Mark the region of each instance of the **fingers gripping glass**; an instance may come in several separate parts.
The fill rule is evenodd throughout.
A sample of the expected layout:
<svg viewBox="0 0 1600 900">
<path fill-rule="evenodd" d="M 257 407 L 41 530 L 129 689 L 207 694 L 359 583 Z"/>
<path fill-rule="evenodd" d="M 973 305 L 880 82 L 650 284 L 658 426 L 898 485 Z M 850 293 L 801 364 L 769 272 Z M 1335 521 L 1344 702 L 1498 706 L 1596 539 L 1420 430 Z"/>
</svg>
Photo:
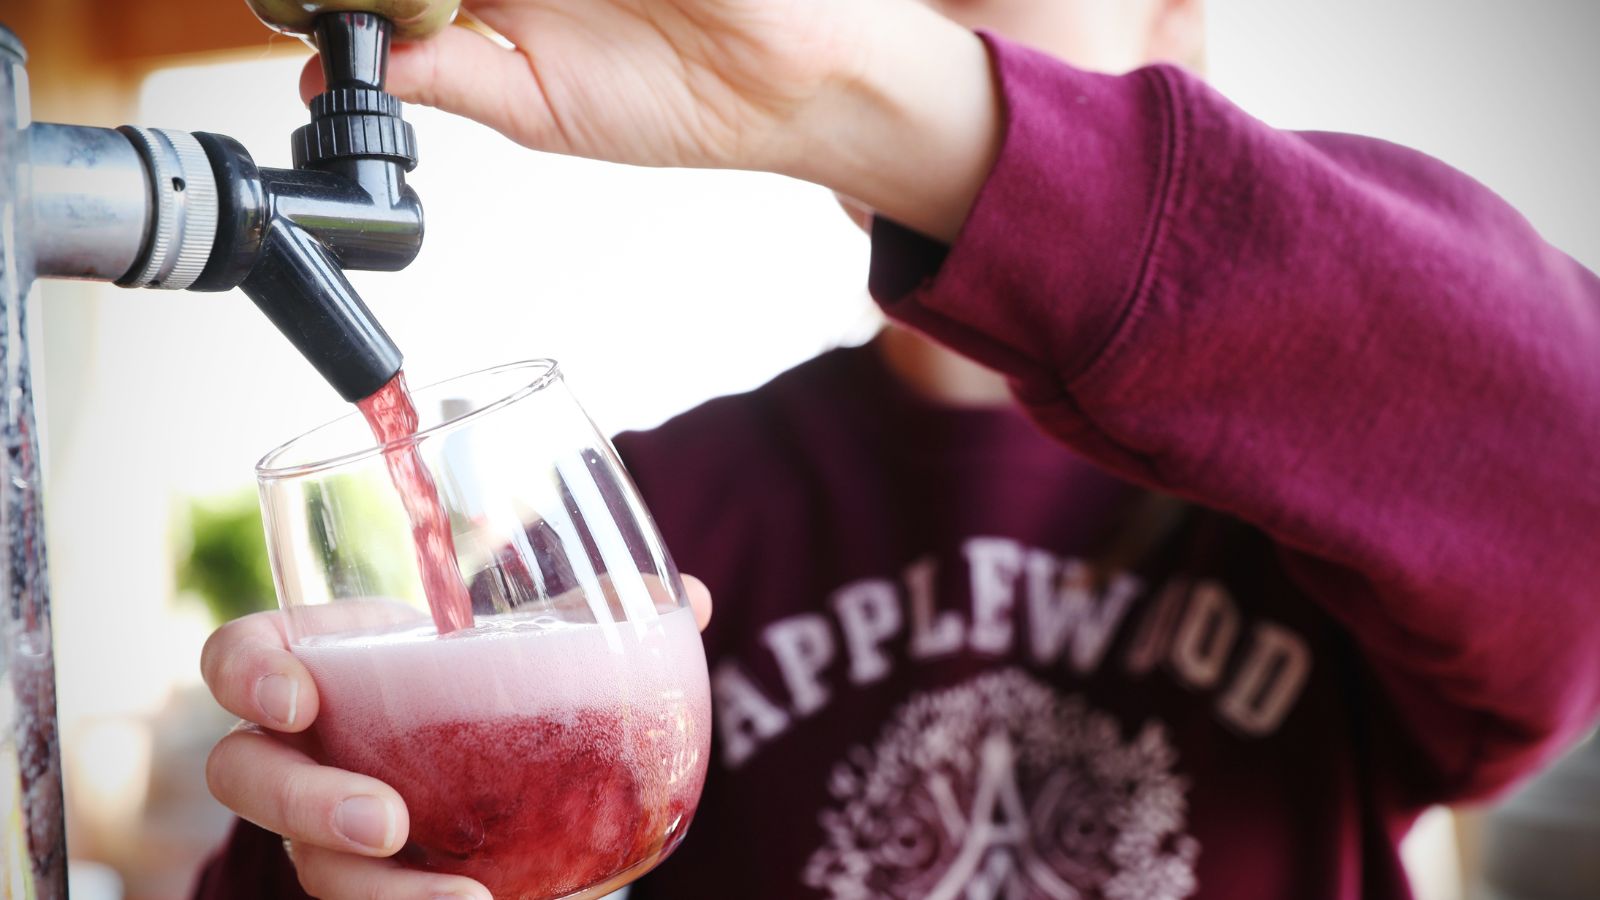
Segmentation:
<svg viewBox="0 0 1600 900">
<path fill-rule="evenodd" d="M 346 416 L 271 451 L 257 467 L 270 556 L 293 650 L 317 680 L 322 707 L 310 735 L 323 762 L 376 777 L 399 790 L 410 812 L 410 840 L 398 858 L 409 865 L 476 877 L 499 899 L 595 898 L 633 880 L 673 850 L 688 827 L 704 778 L 710 734 L 706 663 L 680 578 L 616 453 L 568 393 L 553 362 L 536 360 L 465 375 L 414 392 L 420 429 L 401 446 L 377 447 L 360 415 Z M 431 475 L 454 537 L 455 557 L 471 606 L 471 626 L 440 635 L 430 614 L 407 511 L 391 481 L 386 457 L 413 450 Z"/>
</svg>

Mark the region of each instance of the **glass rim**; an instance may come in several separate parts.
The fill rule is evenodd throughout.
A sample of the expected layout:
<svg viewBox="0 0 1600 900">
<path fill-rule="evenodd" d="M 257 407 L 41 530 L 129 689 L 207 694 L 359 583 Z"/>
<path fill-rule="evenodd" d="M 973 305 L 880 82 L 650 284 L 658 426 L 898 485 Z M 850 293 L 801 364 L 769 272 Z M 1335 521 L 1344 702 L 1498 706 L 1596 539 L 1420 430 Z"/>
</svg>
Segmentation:
<svg viewBox="0 0 1600 900">
<path fill-rule="evenodd" d="M 451 431 L 546 388 L 561 377 L 558 361 L 548 358 L 534 358 L 480 369 L 436 381 L 411 390 L 413 395 L 429 391 L 468 379 L 522 370 L 539 370 L 535 378 L 519 384 L 500 397 L 475 406 L 470 411 L 419 430 L 411 435 L 381 444 L 375 443 L 322 459 L 291 465 L 278 466 L 273 463 L 297 445 L 319 433 L 349 420 L 362 418 L 361 412 L 355 409 L 316 426 L 276 446 L 261 457 L 255 467 L 257 479 L 262 482 L 283 480 L 316 474 L 372 458 L 394 448 L 418 444 L 424 439 Z"/>
</svg>

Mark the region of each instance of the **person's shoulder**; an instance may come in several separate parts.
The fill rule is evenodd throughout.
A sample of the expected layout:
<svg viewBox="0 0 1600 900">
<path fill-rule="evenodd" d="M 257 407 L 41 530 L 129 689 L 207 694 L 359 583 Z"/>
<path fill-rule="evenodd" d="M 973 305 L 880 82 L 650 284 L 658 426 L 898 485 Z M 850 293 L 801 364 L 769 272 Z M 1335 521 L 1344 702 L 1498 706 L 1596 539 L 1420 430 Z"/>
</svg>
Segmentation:
<svg viewBox="0 0 1600 900">
<path fill-rule="evenodd" d="M 829 351 L 786 371 L 752 391 L 712 399 L 650 430 L 626 432 L 613 439 L 620 456 L 664 531 L 686 520 L 702 526 L 710 519 L 721 521 L 771 514 L 774 508 L 787 508 L 806 488 L 807 452 L 797 434 L 804 432 L 808 441 L 821 438 L 816 431 L 851 427 L 829 411 L 837 409 L 841 391 L 847 390 L 858 347 Z"/>
<path fill-rule="evenodd" d="M 784 423 L 812 409 L 828 406 L 844 386 L 843 370 L 849 367 L 854 356 L 865 351 L 859 347 L 833 349 L 787 370 L 753 390 L 711 399 L 650 430 L 622 432 L 613 440 L 628 467 L 654 468 L 664 465 L 681 471 L 684 467 L 722 469 L 731 464 L 736 472 L 747 464 L 765 460 L 784 446 Z"/>
</svg>

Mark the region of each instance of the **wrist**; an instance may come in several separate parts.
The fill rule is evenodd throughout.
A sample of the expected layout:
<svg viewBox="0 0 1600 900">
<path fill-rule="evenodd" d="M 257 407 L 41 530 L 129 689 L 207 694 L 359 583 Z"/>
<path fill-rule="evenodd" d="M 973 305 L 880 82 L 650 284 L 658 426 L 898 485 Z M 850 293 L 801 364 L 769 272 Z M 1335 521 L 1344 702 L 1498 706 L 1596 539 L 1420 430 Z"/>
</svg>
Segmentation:
<svg viewBox="0 0 1600 900">
<path fill-rule="evenodd" d="M 954 240 L 995 161 L 1004 131 L 998 83 L 985 45 L 976 34 L 914 2 L 865 3 L 858 44 L 843 56 L 833 87 L 799 118 L 794 157 L 781 169 L 786 174 L 822 185 L 853 198 L 905 226 L 947 243 Z"/>
</svg>

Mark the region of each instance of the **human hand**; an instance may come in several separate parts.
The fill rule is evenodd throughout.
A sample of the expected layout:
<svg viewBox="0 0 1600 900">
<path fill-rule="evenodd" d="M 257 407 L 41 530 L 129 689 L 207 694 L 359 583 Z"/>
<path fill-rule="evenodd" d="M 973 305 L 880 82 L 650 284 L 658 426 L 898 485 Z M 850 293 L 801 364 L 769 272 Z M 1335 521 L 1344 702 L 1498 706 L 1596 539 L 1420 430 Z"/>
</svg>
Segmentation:
<svg viewBox="0 0 1600 900">
<path fill-rule="evenodd" d="M 426 41 L 393 47 L 387 88 L 402 98 L 471 117 L 534 149 L 637 165 L 741 168 L 776 172 L 823 184 L 936 238 L 953 239 L 988 171 L 999 142 L 1000 114 L 987 53 L 975 35 L 912 0 L 477 0 L 464 8 L 514 45 L 510 50 L 470 28 L 453 27 Z M 301 89 L 307 96 L 321 90 L 321 69 L 309 64 Z"/>
<path fill-rule="evenodd" d="M 244 617 L 221 626 L 206 643 L 200 663 L 204 680 L 221 706 L 245 720 L 214 747 L 205 774 L 213 796 L 239 816 L 284 837 L 303 889 L 311 895 L 328 900 L 380 897 L 390 900 L 452 896 L 490 900 L 487 889 L 468 878 L 408 869 L 390 859 L 407 841 L 409 818 L 404 802 L 394 789 L 376 779 L 317 763 L 309 753 L 304 731 L 317 719 L 319 696 L 310 673 L 289 650 L 281 612 L 267 612 Z M 685 576 L 683 583 L 701 629 L 708 623 L 711 607 L 709 592 L 700 581 Z"/>
</svg>

